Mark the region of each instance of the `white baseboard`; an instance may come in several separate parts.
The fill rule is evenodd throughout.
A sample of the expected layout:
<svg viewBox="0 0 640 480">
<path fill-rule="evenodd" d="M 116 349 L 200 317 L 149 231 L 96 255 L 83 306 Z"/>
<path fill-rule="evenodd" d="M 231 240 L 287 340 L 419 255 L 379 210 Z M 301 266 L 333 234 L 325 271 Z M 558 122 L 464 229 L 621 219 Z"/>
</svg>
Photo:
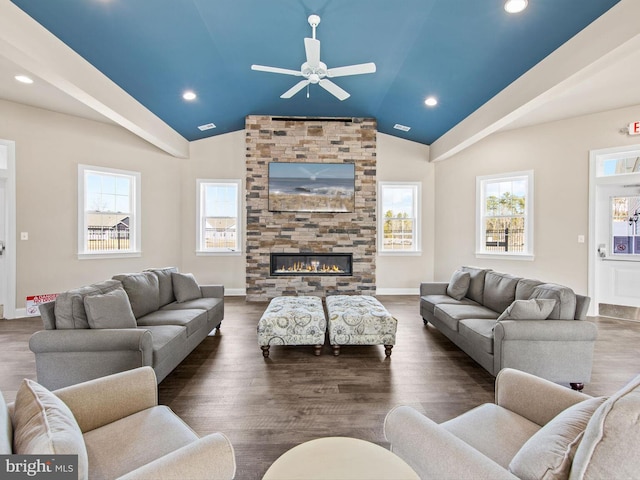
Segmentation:
<svg viewBox="0 0 640 480">
<path fill-rule="evenodd" d="M 224 291 L 225 296 L 246 296 L 246 289 L 242 288 L 238 288 L 232 289 L 225 288 L 225 293 Z"/>
<path fill-rule="evenodd" d="M 18 318 L 27 317 L 27 313 L 26 308 L 20 308 L 15 310 L 15 317 L 11 318 L 13 319 Z"/>
<path fill-rule="evenodd" d="M 414 288 L 376 288 L 376 295 L 419 295 L 419 287 Z"/>
</svg>

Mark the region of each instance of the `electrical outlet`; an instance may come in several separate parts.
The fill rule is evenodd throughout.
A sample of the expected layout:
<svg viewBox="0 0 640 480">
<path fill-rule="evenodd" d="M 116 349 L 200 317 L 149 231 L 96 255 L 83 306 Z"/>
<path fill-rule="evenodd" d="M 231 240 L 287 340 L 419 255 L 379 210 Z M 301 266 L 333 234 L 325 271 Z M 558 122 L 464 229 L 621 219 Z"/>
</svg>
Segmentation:
<svg viewBox="0 0 640 480">
<path fill-rule="evenodd" d="M 23 240 L 28 240 L 28 232 L 21 232 L 20 235 L 20 239 Z"/>
<path fill-rule="evenodd" d="M 585 243 L 585 236 L 583 235 L 578 235 L 577 239 L 578 243 Z"/>
</svg>

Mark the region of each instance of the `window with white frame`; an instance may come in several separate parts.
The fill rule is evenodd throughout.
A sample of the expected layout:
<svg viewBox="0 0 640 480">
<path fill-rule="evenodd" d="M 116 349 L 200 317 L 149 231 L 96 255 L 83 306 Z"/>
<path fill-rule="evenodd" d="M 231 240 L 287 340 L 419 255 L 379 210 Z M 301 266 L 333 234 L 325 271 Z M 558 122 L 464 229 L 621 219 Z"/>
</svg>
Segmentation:
<svg viewBox="0 0 640 480">
<path fill-rule="evenodd" d="M 420 236 L 420 210 L 421 184 L 417 182 L 378 182 L 378 223 L 379 253 L 388 254 L 406 254 L 417 253 L 421 251 Z"/>
<path fill-rule="evenodd" d="M 529 259 L 533 258 L 533 171 L 511 173 L 477 177 L 476 183 L 477 199 L 477 227 L 476 254 L 480 256 L 485 255 Z"/>
<path fill-rule="evenodd" d="M 83 165 L 78 166 L 78 253 L 80 258 L 94 258 L 98 256 L 140 256 L 140 182 L 141 174 L 137 172 Z"/>
<path fill-rule="evenodd" d="M 241 180 L 197 180 L 197 253 L 204 254 L 237 253 L 241 252 L 241 233 L 240 202 Z"/>
</svg>

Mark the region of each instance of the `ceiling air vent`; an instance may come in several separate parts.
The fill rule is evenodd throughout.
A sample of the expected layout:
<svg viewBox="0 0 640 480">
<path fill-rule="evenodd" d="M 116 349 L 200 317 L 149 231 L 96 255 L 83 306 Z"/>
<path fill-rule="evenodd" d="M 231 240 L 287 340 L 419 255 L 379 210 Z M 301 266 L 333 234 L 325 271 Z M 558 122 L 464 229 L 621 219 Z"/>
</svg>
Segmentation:
<svg viewBox="0 0 640 480">
<path fill-rule="evenodd" d="M 206 124 L 198 126 L 198 128 L 200 131 L 204 131 L 216 128 L 215 124 L 211 123 L 207 123 L 209 124 Z"/>
<path fill-rule="evenodd" d="M 396 129 L 406 132 L 408 132 L 411 128 L 411 127 L 399 124 L 395 124 L 393 128 Z"/>
</svg>

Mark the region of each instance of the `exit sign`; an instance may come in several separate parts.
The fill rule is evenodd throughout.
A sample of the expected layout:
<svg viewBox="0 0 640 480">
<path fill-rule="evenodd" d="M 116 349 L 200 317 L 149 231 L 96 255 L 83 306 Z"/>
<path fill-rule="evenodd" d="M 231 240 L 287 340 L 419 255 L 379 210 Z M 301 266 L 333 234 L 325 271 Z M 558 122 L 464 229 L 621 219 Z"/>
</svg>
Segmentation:
<svg viewBox="0 0 640 480">
<path fill-rule="evenodd" d="M 628 125 L 628 134 L 631 135 L 640 135 L 640 121 L 635 121 L 637 122 L 633 122 Z"/>
</svg>

